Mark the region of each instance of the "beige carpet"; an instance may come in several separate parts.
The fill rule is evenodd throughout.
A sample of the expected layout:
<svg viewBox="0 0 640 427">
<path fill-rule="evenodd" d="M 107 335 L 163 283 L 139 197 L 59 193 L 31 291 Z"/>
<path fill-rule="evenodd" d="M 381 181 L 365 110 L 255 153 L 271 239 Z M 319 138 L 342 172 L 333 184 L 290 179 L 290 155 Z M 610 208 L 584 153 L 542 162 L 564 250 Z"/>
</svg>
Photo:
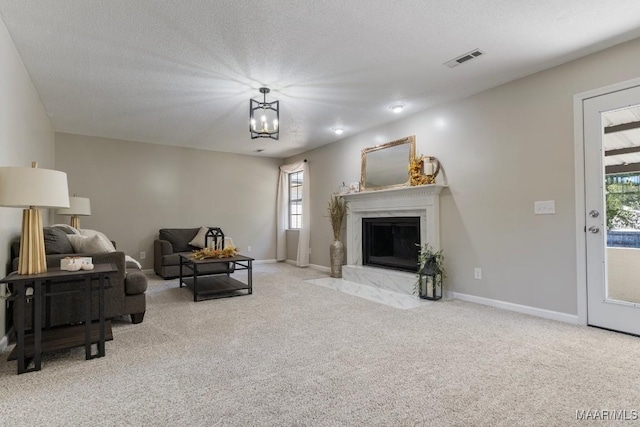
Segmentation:
<svg viewBox="0 0 640 427">
<path fill-rule="evenodd" d="M 0 426 L 172 425 L 189 426 L 427 426 L 608 425 L 607 421 L 576 422 L 576 410 L 640 410 L 640 338 L 584 327 L 579 327 L 459 301 L 441 301 L 422 308 L 401 310 L 305 282 L 324 274 L 283 264 L 256 265 L 253 296 L 192 303 L 190 291 L 177 288 L 176 281 L 153 281 L 149 288 L 147 317 L 140 326 L 116 321 L 113 341 L 107 344 L 107 357 L 85 362 L 82 348 L 44 356 L 43 371 L 16 376 L 16 362 L 6 362 L 6 352 L 0 362 Z"/>
</svg>

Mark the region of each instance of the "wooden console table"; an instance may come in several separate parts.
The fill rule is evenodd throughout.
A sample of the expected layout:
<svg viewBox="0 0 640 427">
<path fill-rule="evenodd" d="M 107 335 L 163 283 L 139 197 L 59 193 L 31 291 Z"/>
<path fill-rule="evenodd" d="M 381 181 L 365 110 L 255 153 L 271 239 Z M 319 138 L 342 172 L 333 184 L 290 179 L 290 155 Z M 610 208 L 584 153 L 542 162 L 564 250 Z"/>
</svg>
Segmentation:
<svg viewBox="0 0 640 427">
<path fill-rule="evenodd" d="M 112 264 L 96 264 L 93 270 L 82 270 L 74 272 L 51 268 L 45 273 L 26 275 L 22 275 L 13 272 L 0 281 L 12 286 L 12 296 L 8 299 L 14 301 L 16 313 L 16 328 L 17 341 L 16 346 L 9 356 L 9 360 L 17 359 L 17 374 L 41 370 L 41 355 L 43 351 L 50 351 L 85 345 L 86 360 L 105 356 L 105 341 L 112 339 L 110 322 L 105 322 L 104 313 L 104 291 L 107 287 L 106 282 L 110 282 L 110 276 L 118 272 L 117 267 Z M 84 293 L 85 311 L 85 324 L 52 329 L 42 330 L 43 296 L 45 312 L 49 313 L 46 301 L 52 296 L 73 292 Z M 25 304 L 28 299 L 33 299 L 31 330 L 28 334 L 25 330 Z M 92 325 L 92 295 L 94 290 L 98 290 L 98 322 Z M 78 289 L 61 291 L 56 289 L 56 283 L 78 282 Z M 97 343 L 97 353 L 92 352 L 92 343 Z M 33 295 L 25 294 L 28 287 L 33 289 Z M 49 319 L 46 315 L 46 325 L 49 326 Z M 30 368 L 31 360 L 35 366 Z M 97 286 L 93 284 L 97 280 Z"/>
</svg>

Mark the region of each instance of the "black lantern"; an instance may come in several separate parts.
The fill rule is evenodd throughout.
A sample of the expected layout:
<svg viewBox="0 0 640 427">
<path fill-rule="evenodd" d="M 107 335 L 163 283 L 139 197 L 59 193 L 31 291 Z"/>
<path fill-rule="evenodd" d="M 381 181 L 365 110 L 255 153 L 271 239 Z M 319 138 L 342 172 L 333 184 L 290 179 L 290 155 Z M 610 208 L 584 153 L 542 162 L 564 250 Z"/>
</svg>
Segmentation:
<svg viewBox="0 0 640 427">
<path fill-rule="evenodd" d="M 438 300 L 442 298 L 442 288 L 443 276 L 442 271 L 439 266 L 436 257 L 431 257 L 426 259 L 424 265 L 419 272 L 419 297 L 423 299 L 434 300 Z"/>
<path fill-rule="evenodd" d="M 266 94 L 270 92 L 269 88 L 263 87 L 258 90 L 263 94 L 263 102 L 257 101 L 253 99 L 250 100 L 250 127 L 251 139 L 262 138 L 271 138 L 277 140 L 279 139 L 279 101 L 266 102 Z"/>
<path fill-rule="evenodd" d="M 208 248 L 210 247 L 214 249 L 220 249 L 220 250 L 224 249 L 224 234 L 220 228 L 214 227 L 210 227 L 205 235 L 205 247 Z M 210 239 L 212 242 L 211 247 L 209 244 Z"/>
</svg>

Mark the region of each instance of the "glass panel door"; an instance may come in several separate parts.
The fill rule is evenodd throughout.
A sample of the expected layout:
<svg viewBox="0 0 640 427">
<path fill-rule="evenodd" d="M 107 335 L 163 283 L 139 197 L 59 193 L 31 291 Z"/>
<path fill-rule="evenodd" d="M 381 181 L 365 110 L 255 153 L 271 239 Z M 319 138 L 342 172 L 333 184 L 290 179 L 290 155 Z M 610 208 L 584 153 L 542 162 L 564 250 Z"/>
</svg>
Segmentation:
<svg viewBox="0 0 640 427">
<path fill-rule="evenodd" d="M 588 324 L 595 326 L 640 335 L 640 88 L 636 87 L 584 100 L 585 188 L 585 223 L 587 264 Z"/>
</svg>

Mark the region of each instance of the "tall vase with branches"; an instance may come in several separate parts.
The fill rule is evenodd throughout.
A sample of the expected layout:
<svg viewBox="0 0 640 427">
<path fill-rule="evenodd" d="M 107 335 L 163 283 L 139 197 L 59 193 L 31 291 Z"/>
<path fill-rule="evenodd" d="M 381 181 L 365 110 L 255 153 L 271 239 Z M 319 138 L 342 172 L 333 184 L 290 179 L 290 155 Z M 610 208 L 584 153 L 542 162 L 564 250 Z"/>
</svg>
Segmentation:
<svg viewBox="0 0 640 427">
<path fill-rule="evenodd" d="M 342 266 L 344 259 L 344 245 L 340 240 L 340 236 L 343 222 L 346 215 L 347 209 L 345 200 L 340 196 L 334 193 L 333 192 L 328 203 L 328 212 L 333 232 L 334 239 L 330 246 L 331 277 L 338 278 L 342 278 Z"/>
</svg>

